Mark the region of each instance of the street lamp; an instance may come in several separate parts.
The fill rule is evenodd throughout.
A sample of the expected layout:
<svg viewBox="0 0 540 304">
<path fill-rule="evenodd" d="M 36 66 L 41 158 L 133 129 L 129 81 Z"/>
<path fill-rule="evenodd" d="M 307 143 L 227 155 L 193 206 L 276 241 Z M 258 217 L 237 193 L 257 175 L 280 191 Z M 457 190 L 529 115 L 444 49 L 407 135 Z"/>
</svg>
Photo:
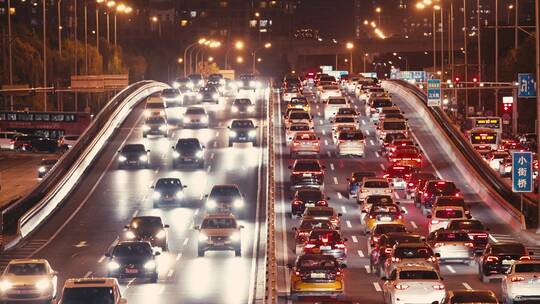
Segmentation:
<svg viewBox="0 0 540 304">
<path fill-rule="evenodd" d="M 272 47 L 272 44 L 270 42 L 266 42 L 263 47 L 253 50 L 252 55 L 252 72 L 254 75 L 255 71 L 256 53 L 260 50 L 264 49 L 268 49 Z M 258 60 L 259 62 L 262 60 Z"/>
<path fill-rule="evenodd" d="M 346 45 L 346 49 L 349 50 L 350 58 L 350 63 L 349 61 L 350 67 L 349 69 L 351 74 L 353 73 L 353 54 L 354 44 L 351 42 L 347 42 Z"/>
<path fill-rule="evenodd" d="M 239 40 L 234 43 L 234 49 L 238 50 L 242 50 L 244 47 L 244 42 L 240 40 Z M 225 69 L 229 68 L 228 67 L 228 59 L 229 53 L 232 48 L 230 46 L 225 53 Z"/>
<path fill-rule="evenodd" d="M 236 62 L 240 64 L 243 63 L 243 57 L 239 56 L 236 58 Z"/>
<path fill-rule="evenodd" d="M 381 7 L 377 7 L 375 10 L 375 11 L 378 15 L 378 25 L 380 28 L 381 22 L 381 15 L 382 9 Z"/>
<path fill-rule="evenodd" d="M 199 40 L 187 46 L 184 51 L 183 58 L 179 58 L 177 62 L 182 63 L 186 62 L 187 63 L 187 51 L 191 49 L 190 54 L 189 67 L 190 65 L 190 74 L 191 72 L 191 62 L 192 64 L 191 58 L 192 52 L 194 48 L 195 47 L 204 43 L 207 40 L 204 38 L 200 38 Z M 188 76 L 187 75 L 187 65 L 188 64 L 184 64 L 184 77 Z"/>
<path fill-rule="evenodd" d="M 107 30 L 107 41 L 109 44 L 110 40 L 110 18 L 110 14 L 109 10 L 116 6 L 116 2 L 114 1 L 107 1 L 106 5 L 108 9 L 107 12 L 107 18 L 106 22 Z"/>
<path fill-rule="evenodd" d="M 116 6 L 116 10 L 114 16 L 114 44 L 116 47 L 117 41 L 117 13 L 129 14 L 132 10 L 132 8 L 123 4 L 120 4 Z"/>
</svg>

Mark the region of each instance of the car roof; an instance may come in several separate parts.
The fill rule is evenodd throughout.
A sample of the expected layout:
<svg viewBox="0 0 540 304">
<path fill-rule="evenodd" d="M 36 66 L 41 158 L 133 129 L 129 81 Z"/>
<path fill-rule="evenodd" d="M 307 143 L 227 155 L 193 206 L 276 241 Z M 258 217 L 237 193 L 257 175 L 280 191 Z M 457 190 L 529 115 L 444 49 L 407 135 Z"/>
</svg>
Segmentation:
<svg viewBox="0 0 540 304">
<path fill-rule="evenodd" d="M 316 206 L 312 207 L 308 207 L 304 210 L 316 210 L 327 211 L 331 211 L 335 213 L 335 209 L 333 207 L 323 206 Z"/>
<path fill-rule="evenodd" d="M 221 218 L 236 219 L 234 215 L 232 213 L 228 212 L 217 212 L 215 213 L 208 213 L 203 217 L 203 221 L 205 219 L 217 219 Z"/>
<path fill-rule="evenodd" d="M 428 247 L 428 245 L 427 244 L 423 242 L 418 242 L 420 243 L 399 243 L 394 246 L 397 248 L 411 248 L 424 247 Z"/>
<path fill-rule="evenodd" d="M 35 263 L 39 263 L 48 264 L 48 261 L 45 259 L 14 259 L 10 261 L 9 264 L 20 264 Z"/>
<path fill-rule="evenodd" d="M 384 178 L 376 177 L 364 177 L 364 183 L 368 181 L 382 181 L 387 182 L 388 180 Z"/>
<path fill-rule="evenodd" d="M 421 271 L 433 271 L 437 272 L 435 268 L 433 266 L 423 265 L 417 264 L 419 265 L 404 265 L 398 266 L 396 267 L 397 271 L 416 271 L 414 270 Z"/>
<path fill-rule="evenodd" d="M 70 278 L 65 281 L 64 288 L 79 288 L 100 287 L 112 287 L 119 284 L 116 278 L 102 277 L 91 277 L 89 278 Z"/>
</svg>

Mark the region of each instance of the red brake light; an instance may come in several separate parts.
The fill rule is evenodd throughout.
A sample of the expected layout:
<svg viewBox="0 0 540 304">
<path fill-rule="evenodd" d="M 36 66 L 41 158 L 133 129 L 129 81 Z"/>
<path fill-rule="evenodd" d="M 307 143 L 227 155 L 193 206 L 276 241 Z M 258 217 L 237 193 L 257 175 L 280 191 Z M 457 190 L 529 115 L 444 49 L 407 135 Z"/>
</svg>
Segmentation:
<svg viewBox="0 0 540 304">
<path fill-rule="evenodd" d="M 465 243 L 465 246 L 468 247 L 473 248 L 474 246 L 474 244 L 470 242 Z"/>
<path fill-rule="evenodd" d="M 396 257 L 392 257 L 391 260 L 392 262 L 396 262 L 396 263 L 400 261 L 400 258 Z"/>
<path fill-rule="evenodd" d="M 424 193 L 424 197 L 428 197 L 428 193 Z"/>
<path fill-rule="evenodd" d="M 313 244 L 306 244 L 305 247 L 307 249 L 313 248 L 316 246 Z"/>
<path fill-rule="evenodd" d="M 410 186 L 408 187 L 413 187 L 415 185 L 412 183 L 407 184 Z"/>
<path fill-rule="evenodd" d="M 439 222 L 439 220 L 431 220 L 431 224 L 438 224 Z"/>
<path fill-rule="evenodd" d="M 327 201 L 321 200 L 320 202 L 319 200 L 317 204 L 320 205 L 325 205 L 326 206 L 328 204 Z"/>
<path fill-rule="evenodd" d="M 391 254 L 392 252 L 392 248 L 385 248 L 384 252 L 387 254 Z"/>
<path fill-rule="evenodd" d="M 437 260 L 438 259 L 434 256 L 432 256 L 426 259 L 428 262 L 436 262 Z"/>
<path fill-rule="evenodd" d="M 531 257 L 529 256 L 522 256 L 521 258 L 520 256 L 520 261 L 529 260 L 531 260 Z"/>
<path fill-rule="evenodd" d="M 298 200 L 296 200 L 292 202 L 294 203 L 292 204 L 297 205 L 302 204 L 302 201 Z"/>
<path fill-rule="evenodd" d="M 339 243 L 335 245 L 335 247 L 341 249 L 345 249 L 345 245 L 341 243 Z"/>
<path fill-rule="evenodd" d="M 295 271 L 295 274 L 296 276 L 300 276 L 300 272 L 299 271 Z"/>
<path fill-rule="evenodd" d="M 404 218 L 403 217 L 400 213 L 400 215 L 398 215 L 398 219 L 400 220 Z"/>
<path fill-rule="evenodd" d="M 487 262 L 495 262 L 499 260 L 499 258 L 495 256 L 488 256 L 486 259 Z"/>
<path fill-rule="evenodd" d="M 300 143 L 295 141 L 294 143 L 293 141 L 293 146 L 299 146 L 300 144 Z"/>
<path fill-rule="evenodd" d="M 459 193 L 455 193 L 455 197 L 459 197 Z"/>
<path fill-rule="evenodd" d="M 524 279 L 524 277 L 516 276 L 512 277 L 511 278 L 511 282 L 516 282 L 523 281 Z"/>
</svg>

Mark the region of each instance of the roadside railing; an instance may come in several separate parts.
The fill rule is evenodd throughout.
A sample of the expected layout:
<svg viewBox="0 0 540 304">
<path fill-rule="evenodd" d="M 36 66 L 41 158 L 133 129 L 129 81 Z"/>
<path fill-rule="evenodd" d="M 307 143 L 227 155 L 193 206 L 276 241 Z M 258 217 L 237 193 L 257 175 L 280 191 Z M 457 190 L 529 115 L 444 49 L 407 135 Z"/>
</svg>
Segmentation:
<svg viewBox="0 0 540 304">
<path fill-rule="evenodd" d="M 266 259 L 265 302 L 269 304 L 277 303 L 277 268 L 276 251 L 275 228 L 275 165 L 274 142 L 274 103 L 272 86 L 271 84 L 267 116 L 268 126 L 268 191 L 267 196 L 268 200 L 267 207 L 267 234 Z"/>
</svg>

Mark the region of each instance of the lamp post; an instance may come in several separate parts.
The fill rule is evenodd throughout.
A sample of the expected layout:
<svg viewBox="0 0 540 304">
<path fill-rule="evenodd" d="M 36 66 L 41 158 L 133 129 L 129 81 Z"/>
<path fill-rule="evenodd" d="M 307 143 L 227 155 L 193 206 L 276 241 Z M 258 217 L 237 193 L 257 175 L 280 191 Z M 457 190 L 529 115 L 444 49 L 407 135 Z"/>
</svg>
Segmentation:
<svg viewBox="0 0 540 304">
<path fill-rule="evenodd" d="M 255 74 L 256 64 L 256 55 L 257 51 L 264 49 L 268 49 L 271 48 L 272 44 L 270 42 L 266 42 L 263 47 L 256 49 L 252 52 L 252 73 Z"/>
<path fill-rule="evenodd" d="M 108 1 L 106 5 L 107 5 L 107 18 L 106 22 L 107 30 L 107 43 L 110 43 L 110 9 L 111 9 L 116 6 L 116 2 L 114 1 Z"/>
<path fill-rule="evenodd" d="M 244 47 L 244 42 L 239 40 L 235 42 L 234 47 L 237 50 L 242 50 Z M 225 60 L 224 58 L 225 63 L 224 64 L 226 70 L 228 67 L 228 59 L 229 53 L 232 48 L 228 48 L 225 54 Z"/>
<path fill-rule="evenodd" d="M 184 51 L 182 62 L 184 63 L 183 72 L 184 70 L 183 76 L 186 77 L 187 75 L 187 55 L 187 51 L 193 47 L 199 44 L 202 39 L 197 42 L 195 42 L 187 46 L 184 50 Z M 190 64 L 191 66 L 191 61 Z"/>
<path fill-rule="evenodd" d="M 363 57 L 363 72 L 366 73 L 366 58 L 370 55 L 367 53 L 365 53 Z"/>
<path fill-rule="evenodd" d="M 61 35 L 62 28 L 61 23 L 61 4 L 62 0 L 58 0 L 57 7 L 57 20 L 58 42 L 58 46 L 59 54 L 62 55 L 62 48 L 61 44 L 62 40 Z"/>
<path fill-rule="evenodd" d="M 105 1 L 106 0 L 96 0 L 96 21 L 96 47 L 99 54 L 99 5 Z"/>
<path fill-rule="evenodd" d="M 47 40 L 46 33 L 46 0 L 42 0 L 42 12 L 43 40 L 43 88 L 45 89 L 47 86 L 47 53 L 46 38 Z M 45 91 L 44 91 L 43 95 L 44 111 L 47 111 L 47 95 Z"/>
<path fill-rule="evenodd" d="M 9 68 L 9 82 L 11 86 L 13 83 L 13 72 L 12 51 L 12 37 L 11 16 L 11 0 L 7 0 L 8 9 L 7 13 L 8 39 L 8 50 L 9 64 L 8 62 Z M 12 112 L 14 107 L 13 100 L 13 95 L 10 95 L 10 109 Z"/>
<path fill-rule="evenodd" d="M 347 42 L 346 45 L 346 49 L 349 50 L 350 59 L 349 62 L 349 66 L 350 74 L 353 74 L 353 54 L 354 44 L 351 42 Z"/>
<path fill-rule="evenodd" d="M 380 7 L 376 7 L 375 12 L 377 13 L 378 17 L 378 27 L 382 26 L 381 25 L 381 16 L 382 8 Z"/>
<path fill-rule="evenodd" d="M 132 12 L 132 8 L 123 4 L 120 4 L 116 6 L 116 9 L 114 15 L 114 44 L 116 47 L 117 43 L 117 15 L 118 13 L 129 14 Z"/>
</svg>

